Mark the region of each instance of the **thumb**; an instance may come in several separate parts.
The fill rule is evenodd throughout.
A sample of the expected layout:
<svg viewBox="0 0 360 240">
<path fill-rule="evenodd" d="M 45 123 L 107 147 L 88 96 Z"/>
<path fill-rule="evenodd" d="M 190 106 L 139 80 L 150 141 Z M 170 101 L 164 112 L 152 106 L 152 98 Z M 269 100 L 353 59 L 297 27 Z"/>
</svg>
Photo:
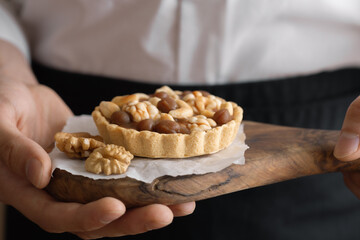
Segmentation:
<svg viewBox="0 0 360 240">
<path fill-rule="evenodd" d="M 29 180 L 35 187 L 42 188 L 46 186 L 50 180 L 51 170 L 51 162 L 49 157 L 45 150 L 37 143 L 24 135 L 14 126 L 5 126 L 3 123 L 0 127 L 0 161 L 4 162 L 8 167 L 12 171 L 18 175 L 23 176 Z"/>
<path fill-rule="evenodd" d="M 360 158 L 359 140 L 360 130 L 360 95 L 351 103 L 346 113 L 341 132 L 335 147 L 334 152 L 334 156 L 340 160 L 347 161 L 351 161 Z"/>
</svg>

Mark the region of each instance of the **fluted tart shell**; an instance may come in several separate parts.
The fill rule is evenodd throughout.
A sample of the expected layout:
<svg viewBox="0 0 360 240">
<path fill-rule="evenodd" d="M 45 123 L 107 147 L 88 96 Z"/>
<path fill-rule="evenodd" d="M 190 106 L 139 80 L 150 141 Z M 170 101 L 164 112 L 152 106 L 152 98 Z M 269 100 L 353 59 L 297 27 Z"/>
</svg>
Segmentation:
<svg viewBox="0 0 360 240">
<path fill-rule="evenodd" d="M 231 101 L 233 108 L 233 115 L 232 120 L 220 126 L 217 126 L 208 130 L 200 131 L 194 131 L 188 134 L 180 133 L 165 134 L 152 131 L 139 131 L 135 129 L 122 127 L 116 124 L 110 123 L 97 106 L 92 113 L 92 116 L 99 132 L 106 143 L 110 143 L 122 146 L 124 147 L 135 156 L 151 158 L 184 158 L 215 153 L 227 147 L 232 143 L 236 136 L 243 117 L 243 109 Z"/>
</svg>

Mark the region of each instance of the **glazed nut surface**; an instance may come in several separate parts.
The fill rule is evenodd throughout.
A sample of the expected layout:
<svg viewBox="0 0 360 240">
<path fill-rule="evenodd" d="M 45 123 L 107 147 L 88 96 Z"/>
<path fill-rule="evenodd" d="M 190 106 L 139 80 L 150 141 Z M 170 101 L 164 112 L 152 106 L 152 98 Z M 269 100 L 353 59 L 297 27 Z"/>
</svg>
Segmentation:
<svg viewBox="0 0 360 240">
<path fill-rule="evenodd" d="M 187 118 L 193 116 L 193 110 L 190 105 L 183 101 L 184 100 L 177 99 L 176 102 L 179 107 L 180 108 L 174 109 L 176 110 L 171 110 L 169 113 L 172 117 L 177 118 Z"/>
<path fill-rule="evenodd" d="M 90 155 L 85 162 L 85 169 L 89 172 L 97 174 L 103 173 L 107 175 L 116 174 L 120 174 L 125 173 L 130 163 L 133 158 L 133 156 L 130 152 L 126 151 L 124 147 L 112 144 L 105 145 L 107 146 L 96 148 Z"/>
<path fill-rule="evenodd" d="M 196 110 L 196 113 L 201 114 L 207 117 L 211 117 L 214 115 L 214 111 L 211 110 L 220 108 L 221 104 L 221 100 L 216 98 L 217 97 L 213 96 L 210 95 L 209 97 L 201 96 L 196 96 L 194 105 Z"/>
<path fill-rule="evenodd" d="M 116 104 L 112 102 L 102 101 L 100 104 L 100 110 L 105 117 L 110 118 L 113 113 L 120 110 L 119 106 Z"/>
<path fill-rule="evenodd" d="M 231 102 L 224 102 L 226 103 L 222 103 L 220 107 L 220 109 L 226 109 L 228 110 L 230 115 L 233 115 L 233 106 Z"/>
<path fill-rule="evenodd" d="M 175 119 L 169 114 L 165 113 L 161 113 L 160 116 L 160 120 L 166 120 L 175 121 Z"/>
<path fill-rule="evenodd" d="M 210 118 L 208 118 L 203 115 L 200 115 L 192 117 L 189 120 L 189 126 L 188 126 L 191 131 L 197 131 L 208 130 L 215 126 L 216 126 L 216 122 Z"/>
<path fill-rule="evenodd" d="M 203 115 L 207 117 L 212 117 L 214 114 L 214 109 L 219 109 L 221 105 L 223 102 L 220 98 L 213 95 L 210 95 L 204 96 L 202 92 L 198 91 L 194 91 L 194 92 L 188 94 L 183 97 L 183 99 L 188 105 L 192 107 L 194 114 L 199 115 L 199 114 Z"/>
<path fill-rule="evenodd" d="M 133 102 L 127 105 L 123 105 L 123 110 L 131 114 L 132 116 L 133 121 L 138 122 L 142 120 L 152 118 L 150 119 L 155 119 L 159 117 L 159 111 L 157 107 L 153 105 L 150 101 L 144 101 L 140 102 Z"/>
<path fill-rule="evenodd" d="M 176 100 L 177 99 L 179 99 L 179 97 L 176 91 L 172 90 L 171 88 L 167 86 L 164 86 L 156 90 L 156 94 L 158 92 L 163 92 L 167 93 L 170 97 Z"/>
<path fill-rule="evenodd" d="M 111 102 L 112 102 L 121 107 L 126 104 L 133 102 L 139 102 L 139 100 L 143 99 L 147 99 L 149 96 L 143 93 L 136 93 L 134 94 L 114 97 Z"/>
<path fill-rule="evenodd" d="M 71 158 L 83 158 L 88 157 L 90 152 L 99 147 L 105 146 L 102 137 L 98 136 L 93 136 L 88 133 L 82 132 L 74 133 L 58 132 L 55 136 L 55 140 L 57 148 L 61 151 L 65 153 Z"/>
</svg>

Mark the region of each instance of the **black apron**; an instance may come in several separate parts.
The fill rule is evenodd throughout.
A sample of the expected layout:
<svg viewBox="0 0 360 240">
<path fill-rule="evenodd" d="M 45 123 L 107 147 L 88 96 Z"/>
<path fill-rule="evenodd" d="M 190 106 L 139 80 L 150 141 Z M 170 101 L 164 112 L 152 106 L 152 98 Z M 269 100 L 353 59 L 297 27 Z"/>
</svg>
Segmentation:
<svg viewBox="0 0 360 240">
<path fill-rule="evenodd" d="M 251 189 L 197 202 L 197 208 L 192 215 L 175 219 L 170 226 L 139 235 L 123 237 L 120 239 L 180 239 L 193 240 L 205 239 L 209 240 L 234 239 L 324 239 L 328 240 L 347 239 L 351 240 L 360 239 L 360 201 L 345 187 L 340 172 L 302 178 Z M 237 103 L 244 108 L 244 119 L 275 124 L 308 128 L 329 129 L 340 129 L 347 107 L 360 93 L 360 69 L 344 69 L 339 71 L 327 72 L 309 76 L 252 83 L 219 85 L 213 86 L 169 86 L 178 90 L 201 89 Z M 60 95 L 76 114 L 90 114 L 94 107 L 102 100 L 111 100 L 114 96 L 137 92 L 151 93 L 162 85 L 151 84 L 64 72 L 34 64 L 33 69 L 40 83 L 50 86 Z M 27 232 L 35 239 L 78 239 L 70 234 L 50 234 L 43 231 L 12 208 L 8 208 L 7 221 L 7 239 L 20 239 L 23 232 Z"/>
</svg>

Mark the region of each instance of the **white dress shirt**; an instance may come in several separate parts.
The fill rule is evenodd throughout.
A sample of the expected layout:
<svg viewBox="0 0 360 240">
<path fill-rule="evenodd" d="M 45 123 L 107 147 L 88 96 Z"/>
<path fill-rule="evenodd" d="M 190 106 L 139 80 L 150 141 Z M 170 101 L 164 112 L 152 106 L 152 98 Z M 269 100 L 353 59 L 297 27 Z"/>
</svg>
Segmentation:
<svg viewBox="0 0 360 240">
<path fill-rule="evenodd" d="M 29 40 L 33 58 L 46 65 L 70 71 L 165 84 L 218 84 L 264 80 L 309 74 L 351 66 L 360 66 L 360 1 L 356 0 L 179 0 L 24 0 L 19 17 L 25 28 Z"/>
<path fill-rule="evenodd" d="M 29 59 L 30 58 L 28 45 L 26 39 L 26 38 L 20 25 L 17 21 L 15 17 L 12 15 L 14 14 L 13 10 L 10 5 L 2 0 L 0 0 L 0 39 L 5 40 L 11 43 L 17 47 L 21 52 L 23 52 L 27 59 Z"/>
</svg>

